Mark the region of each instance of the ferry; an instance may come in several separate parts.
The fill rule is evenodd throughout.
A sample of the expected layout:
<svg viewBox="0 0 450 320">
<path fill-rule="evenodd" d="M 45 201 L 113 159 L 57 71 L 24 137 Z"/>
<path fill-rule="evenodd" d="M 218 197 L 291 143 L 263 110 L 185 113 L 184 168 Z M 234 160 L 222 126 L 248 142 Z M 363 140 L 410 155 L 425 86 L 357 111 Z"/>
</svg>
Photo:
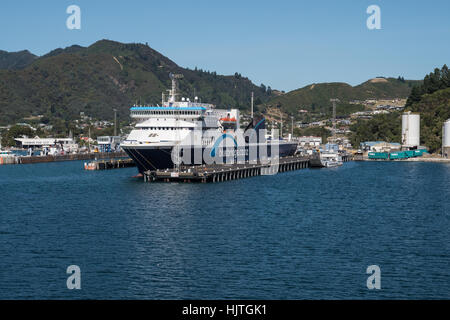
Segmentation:
<svg viewBox="0 0 450 320">
<path fill-rule="evenodd" d="M 14 155 L 11 151 L 7 150 L 0 150 L 0 157 L 13 157 Z"/>
<path fill-rule="evenodd" d="M 240 130 L 240 114 L 238 109 L 216 109 L 213 104 L 203 103 L 196 97 L 191 102 L 189 98 L 177 99 L 177 79 L 182 79 L 182 75 L 170 74 L 171 88 L 166 98 L 163 92 L 161 105 L 151 106 L 133 106 L 130 110 L 132 119 L 136 121 L 135 127 L 121 144 L 121 148 L 134 160 L 140 173 L 157 170 L 172 168 L 182 165 L 196 165 L 209 164 L 211 158 L 224 160 L 222 163 L 229 163 L 229 159 L 249 161 L 254 160 L 258 161 L 260 158 L 269 159 L 293 155 L 297 148 L 297 143 L 280 139 L 265 139 L 265 118 L 252 119 L 245 130 Z M 252 147 L 256 147 L 257 153 L 253 152 Z"/>
</svg>

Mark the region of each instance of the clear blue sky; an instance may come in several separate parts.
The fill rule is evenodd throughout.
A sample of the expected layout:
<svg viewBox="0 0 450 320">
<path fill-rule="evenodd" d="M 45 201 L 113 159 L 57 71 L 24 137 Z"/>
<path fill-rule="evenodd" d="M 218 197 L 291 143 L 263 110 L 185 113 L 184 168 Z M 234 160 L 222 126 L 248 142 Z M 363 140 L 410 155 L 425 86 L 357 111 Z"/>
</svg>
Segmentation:
<svg viewBox="0 0 450 320">
<path fill-rule="evenodd" d="M 108 1 L 100 0 L 43 0 L 39 1 L 19 0 L 2 0 L 0 6 L 0 49 L 8 51 L 28 50 L 40 56 L 56 48 L 76 44 L 87 46 L 100 39 L 108 39 L 124 42 L 148 42 L 150 46 L 184 67 L 196 67 L 224 74 L 240 73 L 258 84 L 263 83 L 277 89 L 289 91 L 315 82 L 336 81 L 349 83 L 355 85 L 375 76 L 403 76 L 408 79 L 420 79 L 436 67 L 450 62 L 450 0 L 421 1 L 391 0 L 327 0 L 293 1 L 281 0 L 273 1 L 257 0 L 160 1 L 145 0 Z M 66 26 L 66 8 L 72 4 L 80 5 L 82 13 L 82 30 L 68 30 Z M 367 30 L 366 23 L 367 17 L 366 8 L 372 4 L 380 5 L 382 30 Z"/>
</svg>

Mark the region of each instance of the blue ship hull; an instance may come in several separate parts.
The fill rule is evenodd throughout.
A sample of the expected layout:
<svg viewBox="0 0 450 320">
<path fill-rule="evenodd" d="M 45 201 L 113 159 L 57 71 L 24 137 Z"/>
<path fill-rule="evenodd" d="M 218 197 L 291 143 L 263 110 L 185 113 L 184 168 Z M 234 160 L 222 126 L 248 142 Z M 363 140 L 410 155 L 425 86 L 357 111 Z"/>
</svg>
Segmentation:
<svg viewBox="0 0 450 320">
<path fill-rule="evenodd" d="M 160 170 L 174 167 L 171 154 L 172 152 L 172 147 L 147 147 L 143 146 L 131 147 L 121 147 L 128 155 L 135 162 L 140 173 L 147 171 Z M 282 157 L 294 155 L 297 148 L 297 143 L 283 143 L 279 145 L 279 156 Z M 249 159 L 248 153 L 248 148 L 246 145 L 245 161 L 254 160 L 256 159 Z M 271 150 L 269 147 L 267 151 L 267 156 L 271 157 Z M 184 164 L 185 165 L 199 165 L 199 163 L 194 164 L 193 160 L 192 163 Z M 194 159 L 194 150 L 192 150 L 192 155 L 189 159 Z M 227 160 L 224 155 L 223 160 L 224 164 Z M 202 164 L 206 163 L 202 158 Z M 204 151 L 204 148 L 202 148 L 201 155 Z M 259 152 L 257 155 L 259 159 Z"/>
</svg>

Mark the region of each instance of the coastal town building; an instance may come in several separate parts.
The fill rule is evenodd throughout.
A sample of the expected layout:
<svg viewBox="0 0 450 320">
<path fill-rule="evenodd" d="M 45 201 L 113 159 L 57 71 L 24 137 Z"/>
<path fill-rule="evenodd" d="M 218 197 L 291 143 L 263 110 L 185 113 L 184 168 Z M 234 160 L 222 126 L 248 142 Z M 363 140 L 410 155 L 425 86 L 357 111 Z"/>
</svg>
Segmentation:
<svg viewBox="0 0 450 320">
<path fill-rule="evenodd" d="M 68 153 L 75 152 L 78 150 L 78 144 L 76 144 L 73 138 L 40 138 L 37 136 L 33 138 L 17 138 L 15 139 L 17 147 L 25 149 L 29 149 L 33 150 L 46 148 L 47 149 L 56 148 Z"/>
<path fill-rule="evenodd" d="M 303 147 L 304 148 L 312 148 L 319 147 L 322 143 L 322 137 L 312 136 L 303 136 L 298 138 L 299 146 Z"/>
<path fill-rule="evenodd" d="M 388 151 L 400 150 L 401 148 L 401 144 L 399 143 L 391 143 L 383 141 L 369 141 L 365 142 L 361 142 L 360 145 L 360 149 L 363 151 L 370 151 L 377 152 Z"/>
<path fill-rule="evenodd" d="M 120 146 L 121 138 L 120 136 L 99 136 L 98 138 L 97 136 L 97 141 L 98 147 L 100 152 L 113 152 L 118 150 Z"/>
</svg>

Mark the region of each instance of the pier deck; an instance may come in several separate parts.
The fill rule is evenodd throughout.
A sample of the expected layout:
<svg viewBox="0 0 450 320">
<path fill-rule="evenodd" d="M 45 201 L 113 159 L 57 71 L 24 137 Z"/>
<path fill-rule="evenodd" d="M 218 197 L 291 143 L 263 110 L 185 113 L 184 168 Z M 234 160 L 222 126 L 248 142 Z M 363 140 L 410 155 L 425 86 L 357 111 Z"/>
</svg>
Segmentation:
<svg viewBox="0 0 450 320">
<path fill-rule="evenodd" d="M 12 158 L 11 162 L 7 163 L 14 164 L 24 164 L 45 163 L 50 162 L 69 161 L 84 160 L 105 159 L 122 158 L 127 156 L 126 152 L 120 151 L 122 152 L 97 153 L 82 153 L 74 154 L 58 155 L 52 156 L 54 155 L 40 156 L 17 156 Z"/>
<path fill-rule="evenodd" d="M 132 159 L 128 158 L 129 159 L 119 159 L 99 160 L 93 161 L 84 165 L 85 170 L 104 170 L 117 169 L 122 168 L 135 167 L 136 165 Z"/>
<path fill-rule="evenodd" d="M 178 169 L 171 169 L 151 171 L 144 172 L 144 181 L 149 182 L 154 182 L 158 181 L 165 182 L 199 182 L 203 183 L 210 182 L 220 182 L 233 180 L 263 175 L 267 175 L 307 168 L 309 168 L 309 163 L 310 157 L 299 156 L 280 157 L 278 165 L 241 163 L 229 164 L 221 164 L 194 166 L 183 166 Z M 346 156 L 344 162 L 351 160 Z"/>
</svg>

